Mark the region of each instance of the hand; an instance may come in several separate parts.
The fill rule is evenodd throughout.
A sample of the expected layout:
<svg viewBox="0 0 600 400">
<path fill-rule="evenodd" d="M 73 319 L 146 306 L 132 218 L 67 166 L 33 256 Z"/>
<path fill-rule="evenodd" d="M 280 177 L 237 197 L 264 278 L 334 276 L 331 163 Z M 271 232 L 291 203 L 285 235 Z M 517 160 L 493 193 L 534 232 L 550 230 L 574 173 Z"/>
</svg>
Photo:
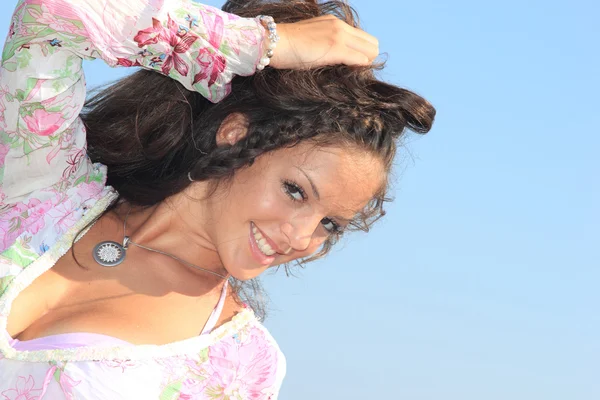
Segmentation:
<svg viewBox="0 0 600 400">
<path fill-rule="evenodd" d="M 370 65 L 379 54 L 378 40 L 374 37 L 359 29 L 353 27 L 332 15 L 327 15 L 292 23 L 283 23 L 277 24 L 277 32 L 280 37 L 270 62 L 271 67 L 279 69 L 308 69 L 321 66 L 338 64 L 353 65 Z"/>
</svg>

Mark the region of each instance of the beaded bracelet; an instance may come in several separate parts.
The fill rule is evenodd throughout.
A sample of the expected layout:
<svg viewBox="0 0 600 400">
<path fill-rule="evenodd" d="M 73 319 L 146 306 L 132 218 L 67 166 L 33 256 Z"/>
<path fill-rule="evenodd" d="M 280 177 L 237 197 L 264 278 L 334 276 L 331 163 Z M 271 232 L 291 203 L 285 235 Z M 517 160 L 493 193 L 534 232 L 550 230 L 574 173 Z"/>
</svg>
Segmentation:
<svg viewBox="0 0 600 400">
<path fill-rule="evenodd" d="M 263 70 L 270 62 L 270 60 L 273 56 L 276 45 L 280 38 L 277 34 L 277 27 L 274 19 L 270 16 L 261 15 L 257 17 L 257 18 L 262 25 L 269 31 L 268 37 L 269 41 L 265 54 L 260 60 L 257 66 L 257 70 Z"/>
</svg>

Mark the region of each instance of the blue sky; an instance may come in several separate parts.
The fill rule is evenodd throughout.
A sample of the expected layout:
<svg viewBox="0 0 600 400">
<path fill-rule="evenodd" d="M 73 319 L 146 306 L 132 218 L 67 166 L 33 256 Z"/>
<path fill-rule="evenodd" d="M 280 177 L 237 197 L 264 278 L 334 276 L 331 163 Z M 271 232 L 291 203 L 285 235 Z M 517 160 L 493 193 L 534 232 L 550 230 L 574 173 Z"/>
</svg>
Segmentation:
<svg viewBox="0 0 600 400">
<path fill-rule="evenodd" d="M 328 259 L 311 264 L 291 279 L 280 273 L 264 279 L 273 304 L 267 325 L 288 357 L 288 374 L 280 397 L 285 400 L 330 399 L 491 400 L 591 400 L 600 398 L 600 260 L 600 156 L 600 100 L 600 56 L 598 50 L 600 3 L 593 1 L 414 1 L 410 2 L 354 0 L 365 29 L 379 38 L 381 51 L 387 53 L 387 66 L 381 77 L 423 94 L 439 111 L 434 129 L 424 137 L 412 136 L 399 154 L 393 191 L 396 201 L 387 207 L 388 216 L 368 234 L 350 235 Z M 92 87 L 123 76 L 128 70 L 111 70 L 99 61 L 86 64 L 88 85 Z M 0 4 L 0 27 L 5 33 L 15 0 Z"/>
</svg>

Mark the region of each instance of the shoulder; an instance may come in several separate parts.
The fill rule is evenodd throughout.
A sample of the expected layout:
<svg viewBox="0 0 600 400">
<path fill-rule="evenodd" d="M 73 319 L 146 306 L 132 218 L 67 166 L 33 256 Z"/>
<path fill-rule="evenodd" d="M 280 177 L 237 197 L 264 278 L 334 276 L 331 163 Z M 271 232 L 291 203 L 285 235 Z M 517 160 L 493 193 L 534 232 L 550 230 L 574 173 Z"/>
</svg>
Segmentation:
<svg viewBox="0 0 600 400">
<path fill-rule="evenodd" d="M 114 196 L 114 190 L 88 178 L 89 182 L 82 179 L 78 184 L 64 190 L 53 188 L 40 189 L 30 193 L 27 197 L 6 205 L 0 212 L 0 254 L 20 266 L 25 267 L 49 249 L 62 236 L 80 220 L 85 216 L 92 214 L 92 210 L 98 201 L 104 198 Z"/>
<path fill-rule="evenodd" d="M 113 200 L 117 196 L 112 188 L 99 185 L 81 184 L 66 191 L 50 190 L 39 190 L 33 193 L 27 198 L 8 205 L 0 211 L 0 296 L 4 292 L 10 282 L 44 254 L 48 252 L 52 253 L 50 258 L 56 260 L 69 249 L 75 236 L 100 214 Z M 43 268 L 50 268 L 53 262 Z"/>
</svg>

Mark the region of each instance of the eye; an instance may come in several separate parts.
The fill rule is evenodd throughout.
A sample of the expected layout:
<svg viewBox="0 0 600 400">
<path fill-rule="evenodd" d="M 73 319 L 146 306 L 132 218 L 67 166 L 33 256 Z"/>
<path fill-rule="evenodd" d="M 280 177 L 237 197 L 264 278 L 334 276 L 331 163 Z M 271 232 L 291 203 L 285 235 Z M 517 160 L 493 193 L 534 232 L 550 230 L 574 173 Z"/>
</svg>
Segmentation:
<svg viewBox="0 0 600 400">
<path fill-rule="evenodd" d="M 284 180 L 283 185 L 284 190 L 293 201 L 302 201 L 306 200 L 306 195 L 304 191 L 300 186 L 293 182 L 289 181 L 285 181 Z"/>
<path fill-rule="evenodd" d="M 342 230 L 339 224 L 338 224 L 331 219 L 329 218 L 325 218 L 321 220 L 321 223 L 326 230 L 331 234 L 340 234 Z"/>
</svg>

